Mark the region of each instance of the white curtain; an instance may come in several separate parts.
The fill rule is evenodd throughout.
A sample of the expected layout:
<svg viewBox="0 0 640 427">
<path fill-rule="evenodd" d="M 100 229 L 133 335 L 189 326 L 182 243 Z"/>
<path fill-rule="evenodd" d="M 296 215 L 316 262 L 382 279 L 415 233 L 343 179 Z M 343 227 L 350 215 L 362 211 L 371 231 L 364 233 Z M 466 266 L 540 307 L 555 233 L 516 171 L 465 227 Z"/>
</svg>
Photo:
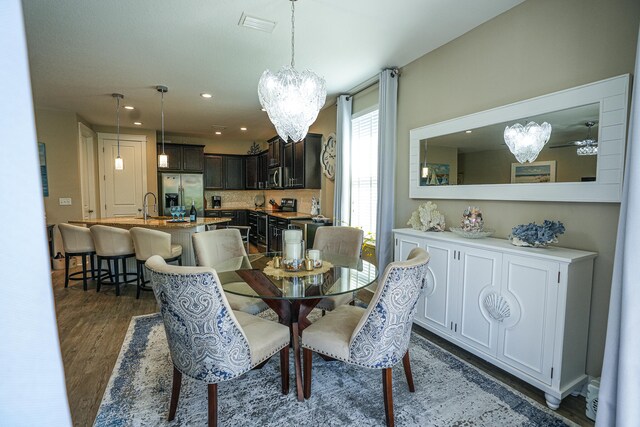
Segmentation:
<svg viewBox="0 0 640 427">
<path fill-rule="evenodd" d="M 334 225 L 350 225 L 350 180 L 351 123 L 352 107 L 352 96 L 346 95 L 339 95 L 337 103 L 336 151 L 334 193 Z"/>
<path fill-rule="evenodd" d="M 378 196 L 376 242 L 376 251 L 378 268 L 381 272 L 393 258 L 393 241 L 392 230 L 394 226 L 395 192 L 396 135 L 397 127 L 397 111 L 398 73 L 397 69 L 387 69 L 380 72 L 379 87 L 379 120 L 378 143 Z"/>
<path fill-rule="evenodd" d="M 640 210 L 640 98 L 638 80 L 640 69 L 640 48 L 637 48 L 634 86 L 632 101 L 622 203 L 620 213 L 610 302 L 604 362 L 598 400 L 597 425 L 602 427 L 615 426 L 619 427 L 640 425 L 640 265 L 639 261 L 640 245 L 640 229 L 636 223 Z"/>
</svg>

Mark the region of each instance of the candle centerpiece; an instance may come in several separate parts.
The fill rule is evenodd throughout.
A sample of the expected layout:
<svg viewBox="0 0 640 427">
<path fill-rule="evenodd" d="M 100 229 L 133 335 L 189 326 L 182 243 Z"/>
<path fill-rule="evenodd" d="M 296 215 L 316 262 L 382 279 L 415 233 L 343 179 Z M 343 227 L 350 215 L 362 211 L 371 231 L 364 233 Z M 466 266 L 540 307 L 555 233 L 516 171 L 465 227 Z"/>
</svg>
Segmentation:
<svg viewBox="0 0 640 427">
<path fill-rule="evenodd" d="M 282 263 L 283 269 L 290 271 L 297 271 L 305 265 L 303 265 L 304 257 L 303 258 L 304 250 L 304 242 L 302 239 L 302 230 L 292 229 L 294 230 L 285 230 L 283 233 L 283 240 L 282 244 L 283 250 L 283 256 Z"/>
</svg>

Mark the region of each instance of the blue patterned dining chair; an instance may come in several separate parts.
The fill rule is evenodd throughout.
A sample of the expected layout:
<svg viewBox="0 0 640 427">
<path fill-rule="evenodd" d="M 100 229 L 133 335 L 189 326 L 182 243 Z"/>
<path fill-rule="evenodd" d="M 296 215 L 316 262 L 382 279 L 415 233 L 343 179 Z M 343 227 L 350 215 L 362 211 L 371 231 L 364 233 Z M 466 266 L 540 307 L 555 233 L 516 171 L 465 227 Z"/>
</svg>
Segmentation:
<svg viewBox="0 0 640 427">
<path fill-rule="evenodd" d="M 311 391 L 312 351 L 351 364 L 372 369 L 382 369 L 383 390 L 386 422 L 389 427 L 394 425 L 392 390 L 392 367 L 402 360 L 410 392 L 415 392 L 411 370 L 408 349 L 416 306 L 426 278 L 429 255 L 423 248 L 414 248 L 410 253 L 407 260 L 390 263 L 385 270 L 379 285 L 367 309 L 346 305 L 340 306 L 305 329 L 302 335 L 304 374 L 304 396 L 309 399 Z"/>
<path fill-rule="evenodd" d="M 235 378 L 256 367 L 263 365 L 276 353 L 280 351 L 280 361 L 282 393 L 287 394 L 289 390 L 289 362 L 288 352 L 290 340 L 289 327 L 242 312 L 232 310 L 223 291 L 216 271 L 207 267 L 187 267 L 168 265 L 161 256 L 155 255 L 148 259 L 145 265 L 149 271 L 151 284 L 160 308 L 173 365 L 173 382 L 168 420 L 173 420 L 176 413 L 183 374 L 208 385 L 208 406 L 209 426 L 217 426 L 217 383 Z"/>
<path fill-rule="evenodd" d="M 242 237 L 239 230 L 230 228 L 228 229 L 217 229 L 193 234 L 192 239 L 193 247 L 197 265 L 214 268 L 218 271 L 223 271 L 227 269 L 233 270 L 240 267 L 240 261 L 243 257 L 247 257 Z M 226 293 L 226 297 L 232 309 L 245 312 L 254 315 L 266 310 L 268 307 L 262 299 Z M 228 286 L 234 286 L 230 282 Z M 237 260 L 237 265 L 233 265 Z"/>
</svg>

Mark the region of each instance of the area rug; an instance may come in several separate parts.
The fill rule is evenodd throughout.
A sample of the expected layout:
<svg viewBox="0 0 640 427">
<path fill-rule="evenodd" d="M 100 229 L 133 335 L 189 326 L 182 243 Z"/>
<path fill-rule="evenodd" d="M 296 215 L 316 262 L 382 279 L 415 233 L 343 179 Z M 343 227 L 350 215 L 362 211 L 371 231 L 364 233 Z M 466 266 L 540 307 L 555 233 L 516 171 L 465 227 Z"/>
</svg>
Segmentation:
<svg viewBox="0 0 640 427">
<path fill-rule="evenodd" d="M 279 359 L 276 354 L 261 370 L 254 370 L 218 386 L 218 420 L 220 426 L 385 426 L 382 390 L 381 372 L 352 366 L 336 361 L 327 362 L 314 355 L 312 397 L 304 402 L 296 401 L 294 369 L 291 365 L 291 389 L 289 395 L 282 395 L 280 389 Z M 411 359 L 416 392 L 409 393 L 401 364 L 393 369 L 393 394 L 396 426 L 576 426 L 543 406 L 487 375 L 420 336 L 414 333 L 411 340 Z M 167 419 L 172 379 L 172 366 L 160 314 L 133 317 L 93 426 L 205 426 L 207 422 L 207 397 L 205 385 L 184 376 L 180 399 L 175 420 L 169 423 Z"/>
</svg>

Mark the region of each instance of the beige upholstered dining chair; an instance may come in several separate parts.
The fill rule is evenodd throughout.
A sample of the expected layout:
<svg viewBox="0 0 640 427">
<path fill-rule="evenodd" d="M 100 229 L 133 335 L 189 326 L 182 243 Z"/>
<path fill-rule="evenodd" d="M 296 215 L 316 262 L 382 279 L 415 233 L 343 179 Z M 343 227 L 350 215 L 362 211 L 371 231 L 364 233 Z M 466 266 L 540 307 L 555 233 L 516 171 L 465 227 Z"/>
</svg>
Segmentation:
<svg viewBox="0 0 640 427">
<path fill-rule="evenodd" d="M 302 335 L 304 374 L 304 396 L 309 399 L 311 391 L 312 351 L 354 365 L 373 369 L 382 369 L 383 389 L 386 420 L 389 427 L 394 425 L 392 390 L 392 367 L 402 360 L 410 392 L 415 392 L 411 371 L 408 347 L 416 305 L 426 277 L 429 254 L 423 248 L 414 248 L 406 261 L 390 263 L 385 270 L 380 283 L 367 309 L 346 305 L 340 306 L 305 329 Z"/>
<path fill-rule="evenodd" d="M 219 229 L 192 234 L 192 241 L 197 265 L 209 267 L 219 270 L 221 265 L 226 262 L 236 260 L 238 261 L 238 268 L 243 257 L 247 257 L 240 231 L 237 229 L 228 228 L 230 229 Z M 268 308 L 265 302 L 261 299 L 242 296 L 229 293 L 225 293 L 227 299 L 232 309 L 242 311 L 251 314 L 258 314 Z"/>
<path fill-rule="evenodd" d="M 177 244 L 171 244 L 171 234 L 159 230 L 155 230 L 139 227 L 134 227 L 129 230 L 134 244 L 136 258 L 137 274 L 137 284 L 136 299 L 138 299 L 142 290 L 152 290 L 146 286 L 144 271 L 144 264 L 152 255 L 159 255 L 167 262 L 172 262 L 177 261 L 178 265 L 182 265 L 181 256 L 182 258 L 182 246 Z"/>
<path fill-rule="evenodd" d="M 317 249 L 322 251 L 323 256 L 330 254 L 342 256 L 351 261 L 356 261 L 360 259 L 363 240 L 363 231 L 357 228 L 341 226 L 321 227 L 317 229 L 313 245 L 313 249 Z M 324 298 L 315 307 L 324 311 L 322 312 L 334 310 L 338 306 L 354 302 L 354 293 L 348 293 L 340 295 Z"/>
<path fill-rule="evenodd" d="M 287 394 L 289 390 L 289 327 L 242 312 L 232 310 L 226 298 L 215 270 L 208 267 L 186 267 L 169 265 L 159 256 L 151 256 L 145 264 L 150 273 L 150 281 L 159 306 L 174 367 L 172 389 L 168 420 L 172 421 L 176 414 L 183 374 L 208 385 L 208 426 L 217 426 L 217 384 L 237 377 L 269 360 L 275 354 L 280 351 L 280 361 L 282 393 Z"/>
</svg>

